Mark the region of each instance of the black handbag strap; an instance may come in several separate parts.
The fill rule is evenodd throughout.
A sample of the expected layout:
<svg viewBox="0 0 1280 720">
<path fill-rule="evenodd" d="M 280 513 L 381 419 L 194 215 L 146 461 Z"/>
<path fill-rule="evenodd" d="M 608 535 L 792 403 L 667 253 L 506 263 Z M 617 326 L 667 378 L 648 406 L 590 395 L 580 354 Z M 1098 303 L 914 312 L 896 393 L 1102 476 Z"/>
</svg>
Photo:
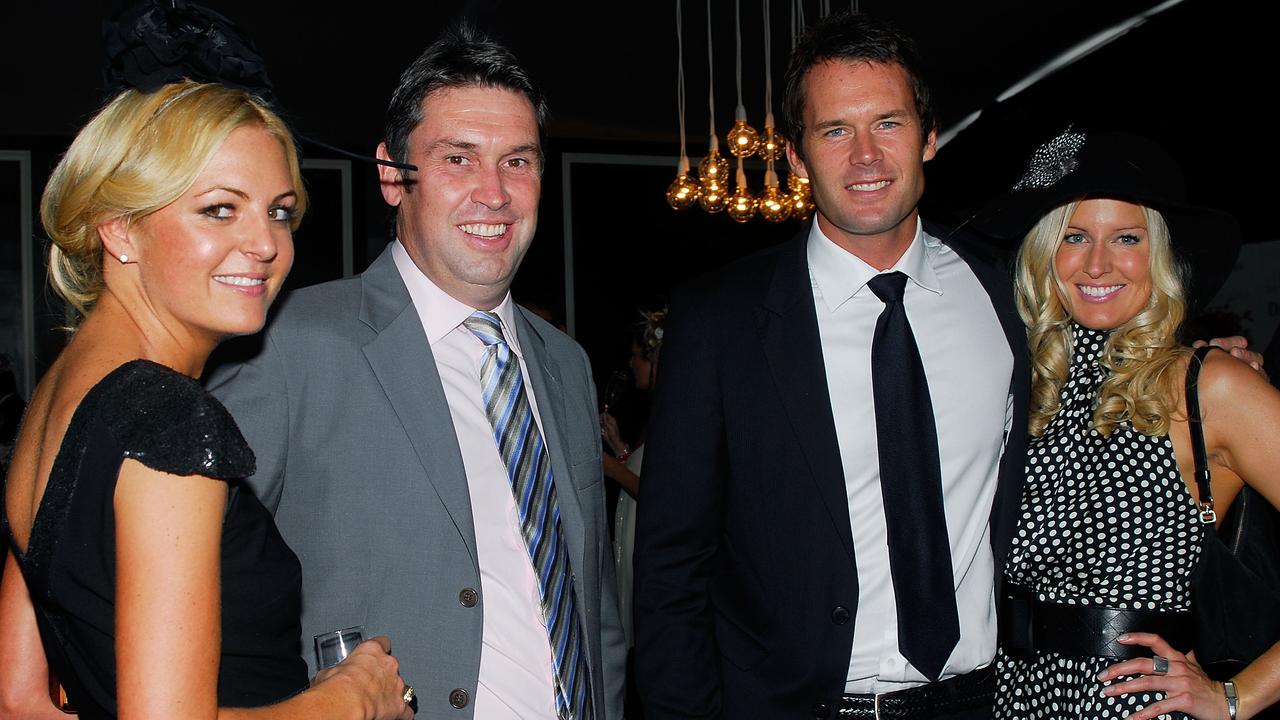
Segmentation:
<svg viewBox="0 0 1280 720">
<path fill-rule="evenodd" d="M 1200 521 L 1210 530 L 1216 531 L 1216 515 L 1210 481 L 1211 476 L 1205 446 L 1198 393 L 1198 378 L 1204 359 L 1214 348 L 1209 345 L 1195 349 L 1192 360 L 1188 364 L 1185 389 L 1185 399 L 1195 467 L 1194 473 L 1198 489 Z"/>
</svg>

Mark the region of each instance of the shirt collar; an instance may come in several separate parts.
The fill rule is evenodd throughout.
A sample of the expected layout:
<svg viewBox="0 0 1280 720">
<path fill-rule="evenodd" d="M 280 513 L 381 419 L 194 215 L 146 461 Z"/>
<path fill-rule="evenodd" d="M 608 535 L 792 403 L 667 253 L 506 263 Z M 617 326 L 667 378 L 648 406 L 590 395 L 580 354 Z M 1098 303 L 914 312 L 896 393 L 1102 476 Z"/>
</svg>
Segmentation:
<svg viewBox="0 0 1280 720">
<path fill-rule="evenodd" d="M 427 337 L 429 345 L 434 346 L 461 325 L 476 309 L 456 299 L 443 290 L 418 268 L 399 241 L 393 241 L 392 255 L 398 270 L 406 285 Z M 500 318 L 504 335 L 508 344 L 517 357 L 522 357 L 518 334 L 515 328 L 515 305 L 509 291 L 499 305 L 492 310 Z M 470 332 L 466 331 L 467 336 L 479 342 Z"/>
<path fill-rule="evenodd" d="M 811 278 L 818 288 L 828 310 L 833 312 L 850 299 L 860 293 L 872 277 L 882 273 L 858 257 L 838 246 L 823 233 L 817 222 L 812 222 L 806 250 Z M 933 264 L 942 242 L 925 232 L 917 216 L 915 236 L 905 252 L 892 267 L 884 272 L 901 271 L 919 287 L 939 295 L 944 294 Z"/>
</svg>

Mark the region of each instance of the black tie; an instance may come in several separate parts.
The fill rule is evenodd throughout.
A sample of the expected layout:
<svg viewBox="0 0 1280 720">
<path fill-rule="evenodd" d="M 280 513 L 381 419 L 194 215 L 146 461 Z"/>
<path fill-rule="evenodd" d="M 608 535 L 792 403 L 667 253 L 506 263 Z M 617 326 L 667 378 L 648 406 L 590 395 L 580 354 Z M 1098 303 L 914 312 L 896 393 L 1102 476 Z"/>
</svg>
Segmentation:
<svg viewBox="0 0 1280 720">
<path fill-rule="evenodd" d="M 886 518 L 889 557 L 897 607 L 899 648 L 904 657 L 925 676 L 936 681 L 960 636 L 946 520 L 944 510 L 937 436 L 928 383 L 903 302 L 907 276 L 899 271 L 872 277 L 867 286 L 886 305 L 876 323 L 872 349 L 873 394 L 876 419 L 881 486 Z"/>
</svg>

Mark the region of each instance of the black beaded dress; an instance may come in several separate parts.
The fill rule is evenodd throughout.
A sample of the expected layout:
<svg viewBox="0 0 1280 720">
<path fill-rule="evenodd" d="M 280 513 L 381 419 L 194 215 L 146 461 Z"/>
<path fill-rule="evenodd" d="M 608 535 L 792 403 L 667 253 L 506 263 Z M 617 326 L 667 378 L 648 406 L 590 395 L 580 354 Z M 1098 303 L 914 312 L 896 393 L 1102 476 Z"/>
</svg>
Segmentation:
<svg viewBox="0 0 1280 720">
<path fill-rule="evenodd" d="M 176 475 L 203 475 L 227 482 L 228 495 L 221 540 L 221 659 L 217 688 L 220 707 L 249 707 L 275 703 L 307 687 L 307 670 L 300 654 L 300 610 L 301 572 L 298 560 L 280 536 L 268 511 L 241 480 L 254 472 L 254 456 L 227 410 L 194 380 L 155 363 L 137 359 L 115 369 L 85 395 L 68 426 L 34 521 L 26 554 L 20 552 L 5 520 L 4 529 L 32 597 L 41 637 L 50 664 L 82 718 L 113 718 L 116 714 L 116 668 L 114 650 L 115 555 L 114 492 L 122 461 L 129 457 L 155 470 Z M 195 644 L 211 641 L 204 637 L 188 639 Z"/>
<path fill-rule="evenodd" d="M 1074 350 L 1068 378 L 1061 390 L 1061 408 L 1041 436 L 1030 441 L 1019 523 L 1004 570 L 1007 581 L 1029 588 L 1041 601 L 1139 610 L 1182 611 L 1190 608 L 1191 576 L 1199 558 L 1203 532 L 1189 488 L 1179 473 L 1169 436 L 1147 437 L 1124 422 L 1106 438 L 1090 427 L 1098 390 L 1109 372 L 1098 363 L 1108 335 L 1073 324 Z M 997 659 L 997 697 L 995 717 L 1001 720 L 1078 720 L 1082 718 L 1122 718 L 1163 698 L 1162 693 L 1139 693 L 1105 698 L 1097 674 L 1117 660 L 1097 657 L 1071 657 L 1042 651 L 1029 661 L 1002 654 Z"/>
</svg>

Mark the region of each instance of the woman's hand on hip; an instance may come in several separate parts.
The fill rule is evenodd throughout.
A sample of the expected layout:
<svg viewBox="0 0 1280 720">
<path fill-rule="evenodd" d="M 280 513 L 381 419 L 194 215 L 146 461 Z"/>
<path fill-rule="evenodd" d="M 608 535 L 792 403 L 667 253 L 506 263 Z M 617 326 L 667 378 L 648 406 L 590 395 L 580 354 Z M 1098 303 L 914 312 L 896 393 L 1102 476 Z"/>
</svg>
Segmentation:
<svg viewBox="0 0 1280 720">
<path fill-rule="evenodd" d="M 1165 698 L 1128 716 L 1128 720 L 1152 720 L 1177 710 L 1199 720 L 1227 720 L 1228 714 L 1225 695 L 1221 684 L 1209 678 L 1195 661 L 1194 654 L 1185 655 L 1176 650 L 1157 634 L 1135 632 L 1122 636 L 1118 641 L 1128 645 L 1142 645 L 1151 649 L 1157 657 L 1131 659 L 1112 665 L 1098 675 L 1098 680 L 1104 683 L 1123 676 L 1135 676 L 1131 679 L 1102 689 L 1102 695 L 1115 696 L 1143 692 L 1164 694 Z"/>
</svg>

